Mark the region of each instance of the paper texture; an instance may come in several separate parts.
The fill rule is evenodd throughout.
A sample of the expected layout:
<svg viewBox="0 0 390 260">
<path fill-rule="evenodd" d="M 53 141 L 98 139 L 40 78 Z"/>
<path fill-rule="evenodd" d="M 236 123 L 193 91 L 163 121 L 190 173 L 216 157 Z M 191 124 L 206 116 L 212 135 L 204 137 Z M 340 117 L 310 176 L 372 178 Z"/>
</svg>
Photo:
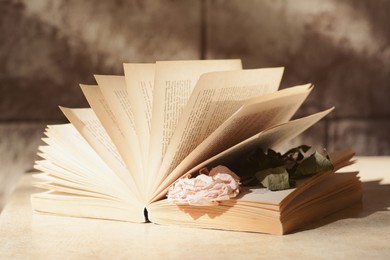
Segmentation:
<svg viewBox="0 0 390 260">
<path fill-rule="evenodd" d="M 250 98 L 277 91 L 283 72 L 283 68 L 275 68 L 273 69 L 263 69 L 220 72 L 214 72 L 205 74 L 200 78 L 182 115 L 171 140 L 159 171 L 155 186 L 161 183 L 162 179 L 171 171 L 193 150 L 231 116 Z"/>
<path fill-rule="evenodd" d="M 130 104 L 132 104 L 132 109 L 134 117 L 134 123 L 139 142 L 139 147 L 141 152 L 144 172 L 146 171 L 147 165 L 151 129 L 152 111 L 155 69 L 155 64 L 133 64 L 125 63 L 124 68 L 128 95 Z"/>
<path fill-rule="evenodd" d="M 95 75 L 96 80 L 103 95 L 110 109 L 115 116 L 116 120 L 121 132 L 123 132 L 125 139 L 125 143 L 127 151 L 126 156 L 129 156 L 128 162 L 133 163 L 133 165 L 129 165 L 129 170 L 135 174 L 133 174 L 136 184 L 143 191 L 144 183 L 142 156 L 141 157 L 138 138 L 135 127 L 134 114 L 129 100 L 125 78 L 124 76 Z"/>
<path fill-rule="evenodd" d="M 73 124 L 78 131 L 85 139 L 89 144 L 109 167 L 128 185 L 130 189 L 134 190 L 134 187 L 140 188 L 132 177 L 116 148 L 107 133 L 94 113 L 92 109 L 88 108 L 78 109 L 72 109 L 61 107 L 61 109 L 70 122 Z"/>
<path fill-rule="evenodd" d="M 179 119 L 186 104 L 200 76 L 205 73 L 212 71 L 233 70 L 237 70 L 242 69 L 241 60 L 206 60 L 204 61 L 168 61 L 156 62 L 152 112 L 153 116 L 152 118 L 148 162 L 148 170 L 147 172 L 151 179 L 155 179 L 157 172 Z"/>
</svg>

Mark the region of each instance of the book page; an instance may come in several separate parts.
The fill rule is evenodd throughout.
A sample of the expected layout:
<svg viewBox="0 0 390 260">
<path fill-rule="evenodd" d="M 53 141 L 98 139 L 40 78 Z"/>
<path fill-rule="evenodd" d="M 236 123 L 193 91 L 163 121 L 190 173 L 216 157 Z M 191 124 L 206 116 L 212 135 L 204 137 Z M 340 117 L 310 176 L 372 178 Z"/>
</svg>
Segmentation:
<svg viewBox="0 0 390 260">
<path fill-rule="evenodd" d="M 246 104 L 245 104 L 227 120 L 222 124 L 189 154 L 182 154 L 176 153 L 171 162 L 162 166 L 159 173 L 160 180 L 162 180 L 175 169 L 175 171 L 186 171 L 201 162 L 225 150 L 267 128 L 287 121 L 292 117 L 311 91 L 310 84 L 294 87 L 294 94 L 284 95 L 284 91 L 268 94 L 275 98 L 263 97 L 258 97 L 255 103 L 253 98 Z M 179 146 L 178 151 L 182 151 Z M 176 170 L 176 165 L 179 168 Z"/>
<path fill-rule="evenodd" d="M 117 121 L 116 117 L 111 110 L 99 87 L 97 86 L 91 86 L 79 84 L 88 102 L 98 118 L 104 128 L 114 144 L 130 172 L 133 176 L 133 178 L 137 178 L 132 174 L 136 173 L 137 169 L 135 167 L 136 163 L 134 162 L 134 158 L 128 152 L 129 150 L 123 133 L 119 127 Z"/>
<path fill-rule="evenodd" d="M 38 155 L 46 160 L 35 161 L 34 169 L 39 169 L 36 167 L 43 167 L 50 170 L 50 174 L 55 174 L 59 172 L 58 177 L 62 176 L 63 179 L 69 180 L 87 185 L 95 185 L 94 181 L 98 179 L 97 183 L 101 183 L 100 179 L 102 176 L 114 174 L 112 170 L 96 153 L 77 131 L 74 127 L 70 127 L 63 125 L 60 127 L 51 128 L 44 134 L 48 137 L 41 139 L 48 145 L 39 146 L 38 151 L 39 149 Z M 68 130 L 67 133 L 60 128 Z M 94 177 L 97 171 L 99 174 Z"/>
<path fill-rule="evenodd" d="M 92 186 L 86 185 L 81 185 L 77 183 L 71 181 L 65 180 L 62 178 L 55 177 L 50 174 L 44 173 L 39 174 L 34 174 L 33 177 L 34 179 L 33 186 L 48 190 L 62 192 L 71 194 L 78 195 L 93 197 L 98 197 L 110 200 L 121 200 L 121 198 L 116 196 L 116 195 L 111 193 L 111 190 L 99 190 Z"/>
<path fill-rule="evenodd" d="M 103 199 L 101 198 L 77 195 L 55 191 L 51 191 L 47 192 L 34 194 L 31 197 L 31 203 L 32 207 L 35 211 L 67 216 L 94 218 L 109 220 L 139 222 L 145 222 L 144 211 L 144 205 L 140 204 L 126 204 L 121 201 Z"/>
<path fill-rule="evenodd" d="M 40 160 L 35 162 L 34 169 L 50 174 L 50 175 L 59 179 L 64 180 L 87 187 L 89 187 L 89 189 L 100 188 L 101 181 L 99 180 L 95 184 L 93 180 L 98 179 L 92 177 L 90 180 L 90 175 L 88 171 L 81 171 L 75 170 L 73 166 L 68 166 L 67 162 L 60 162 L 58 165 L 58 161 L 53 160 L 49 157 L 44 156 L 52 151 L 45 151 L 42 157 L 48 159 Z M 57 156 L 57 154 L 55 154 L 50 157 Z M 99 177 L 102 175 L 99 171 Z"/>
<path fill-rule="evenodd" d="M 151 133 L 149 149 L 148 172 L 153 180 L 156 175 L 173 133 L 185 105 L 186 105 L 196 83 L 202 74 L 213 71 L 234 70 L 238 70 L 242 69 L 241 60 L 204 60 L 202 61 L 166 61 L 156 62 L 155 76 L 153 97 L 152 114 Z"/>
<path fill-rule="evenodd" d="M 117 149 L 128 169 L 134 180 L 136 181 L 137 185 L 141 185 L 143 182 L 139 179 L 142 177 L 137 170 L 136 166 L 137 164 L 134 157 L 131 153 L 130 146 L 118 124 L 117 118 L 111 110 L 109 105 L 102 93 L 100 87 L 96 86 L 91 86 L 79 84 L 82 90 L 91 107 Z"/>
<path fill-rule="evenodd" d="M 110 109 L 115 116 L 117 122 L 121 132 L 123 132 L 125 139 L 125 144 L 127 152 L 126 154 L 134 164 L 131 168 L 131 170 L 137 184 L 143 191 L 144 183 L 144 175 L 142 159 L 139 144 L 138 137 L 136 133 L 134 118 L 134 114 L 132 110 L 132 105 L 130 105 L 125 78 L 124 76 L 99 75 L 95 75 L 95 78 L 99 86 L 104 97 L 108 104 Z"/>
<path fill-rule="evenodd" d="M 135 185 L 128 186 L 102 159 L 75 128 L 72 124 L 66 124 L 62 125 L 49 125 L 45 132 L 46 138 L 41 139 L 48 145 L 40 146 L 38 155 L 44 159 L 35 162 L 34 168 L 45 172 L 58 179 L 64 180 L 84 186 L 104 193 L 108 193 L 112 196 L 116 196 L 124 201 L 140 201 L 140 197 L 135 186 Z"/>
<path fill-rule="evenodd" d="M 60 107 L 62 111 L 68 119 L 89 144 L 102 159 L 115 173 L 119 177 L 133 190 L 135 185 L 139 191 L 140 186 L 138 186 L 125 165 L 115 146 L 91 108 L 73 109 L 62 107 Z"/>
<path fill-rule="evenodd" d="M 349 193 L 355 192 L 360 193 L 361 189 L 355 187 L 361 187 L 357 176 L 358 172 L 345 172 L 337 174 L 333 172 L 326 175 L 318 181 L 313 182 L 307 185 L 301 190 L 300 186 L 297 187 L 293 193 L 291 193 L 287 196 L 281 202 L 280 207 L 283 212 L 284 217 L 286 217 L 293 212 L 300 208 L 307 206 L 307 204 L 310 204 L 321 201 L 323 202 L 333 195 L 340 194 L 345 191 L 350 191 Z"/>
<path fill-rule="evenodd" d="M 94 85 L 88 85 L 80 84 L 81 89 L 90 106 L 100 121 L 110 137 L 113 141 L 118 140 L 115 142 L 124 142 L 125 138 L 123 133 L 119 127 L 117 121 L 116 117 L 111 110 L 99 87 Z"/>
<path fill-rule="evenodd" d="M 266 204 L 279 205 L 284 198 L 285 198 L 296 189 L 293 188 L 284 190 L 274 191 L 272 191 L 266 188 L 257 188 L 255 189 L 251 189 L 246 193 L 241 196 L 239 196 L 236 200 L 255 202 Z"/>
<path fill-rule="evenodd" d="M 293 200 L 302 193 L 309 189 L 314 185 L 321 183 L 321 187 L 323 184 L 323 180 L 329 176 L 336 172 L 340 169 L 346 166 L 350 165 L 354 163 L 353 159 L 354 151 L 349 149 L 328 153 L 333 165 L 333 170 L 314 175 L 313 177 L 306 179 L 300 180 L 297 184 L 299 188 L 295 192 L 284 199 L 281 204 L 281 208 L 282 208 L 289 204 L 291 200 Z M 346 174 L 344 171 L 342 175 Z M 352 182 L 348 183 L 352 185 Z"/>
<path fill-rule="evenodd" d="M 132 64 L 124 63 L 124 69 L 129 99 L 134 115 L 134 121 L 136 132 L 138 136 L 143 163 L 143 167 L 145 170 L 148 157 L 148 153 L 149 145 L 152 114 L 153 91 L 155 68 L 155 64 Z M 146 173 L 144 178 L 147 178 Z"/>
<path fill-rule="evenodd" d="M 228 118 L 238 110 L 248 99 L 277 91 L 283 74 L 283 68 L 268 68 L 266 69 L 242 70 L 235 71 L 213 72 L 202 75 L 198 82 L 182 115 L 170 142 L 159 172 L 165 172 L 169 166 L 175 167 L 181 161 Z M 160 174 L 155 182 L 159 183 L 164 176 Z M 306 91 L 308 87 L 304 87 Z"/>
<path fill-rule="evenodd" d="M 333 108 L 302 118 L 291 121 L 275 126 L 265 130 L 213 156 L 210 156 L 202 160 L 203 153 L 192 154 L 185 159 L 190 158 L 186 163 L 178 166 L 164 181 L 160 186 L 154 197 L 153 201 L 160 199 L 165 195 L 166 190 L 175 180 L 184 175 L 198 171 L 202 168 L 207 166 L 211 168 L 220 165 L 228 165 L 230 164 L 239 158 L 258 148 L 269 149 L 267 148 L 276 149 L 295 137 L 317 122 L 333 110 Z M 191 159 L 195 161 L 199 160 L 203 161 L 192 166 Z"/>
</svg>

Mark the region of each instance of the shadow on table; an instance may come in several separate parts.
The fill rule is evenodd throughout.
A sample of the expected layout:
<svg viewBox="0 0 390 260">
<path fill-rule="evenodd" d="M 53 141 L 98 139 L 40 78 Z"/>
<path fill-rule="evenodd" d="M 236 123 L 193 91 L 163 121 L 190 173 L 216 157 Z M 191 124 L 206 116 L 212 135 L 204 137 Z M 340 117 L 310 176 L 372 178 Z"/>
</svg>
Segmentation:
<svg viewBox="0 0 390 260">
<path fill-rule="evenodd" d="M 371 215 L 376 212 L 385 211 L 389 211 L 390 207 L 390 184 L 380 184 L 381 180 L 376 180 L 374 181 L 362 182 L 362 186 L 363 194 L 362 203 L 356 204 L 321 219 L 317 221 L 311 223 L 307 225 L 303 228 L 296 231 L 297 232 L 317 228 L 335 222 L 339 220 L 353 218 L 364 218 Z"/>
</svg>

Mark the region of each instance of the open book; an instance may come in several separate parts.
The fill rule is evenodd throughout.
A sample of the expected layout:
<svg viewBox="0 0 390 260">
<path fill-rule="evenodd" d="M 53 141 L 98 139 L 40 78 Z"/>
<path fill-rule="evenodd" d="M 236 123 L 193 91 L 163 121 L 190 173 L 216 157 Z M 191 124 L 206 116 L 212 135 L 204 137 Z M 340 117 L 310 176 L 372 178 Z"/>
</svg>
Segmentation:
<svg viewBox="0 0 390 260">
<path fill-rule="evenodd" d="M 139 222 L 151 221 L 162 224 L 176 224 L 202 227 L 273 233 L 286 233 L 315 218 L 342 208 L 359 199 L 359 183 L 355 173 L 339 175 L 331 171 L 309 179 L 294 189 L 277 192 L 268 192 L 263 189 L 246 190 L 237 198 L 221 202 L 218 206 L 203 207 L 174 205 L 167 203 L 166 196 L 168 188 L 179 178 L 198 171 L 206 166 L 210 167 L 231 162 L 259 147 L 275 149 L 295 137 L 329 113 L 331 109 L 298 119 L 290 120 L 314 87 L 309 84 L 278 90 L 284 68 L 273 68 L 242 70 L 241 60 L 208 60 L 204 61 L 163 61 L 152 64 L 124 64 L 124 76 L 94 75 L 98 85 L 80 85 L 91 108 L 60 108 L 71 124 L 50 125 L 46 128 L 44 141 L 47 145 L 39 147 L 39 154 L 43 159 L 36 162 L 34 167 L 43 173 L 36 174 L 35 186 L 48 190 L 31 196 L 33 210 L 62 215 Z M 338 168 L 349 163 L 352 154 L 348 152 L 335 157 L 334 161 Z"/>
</svg>

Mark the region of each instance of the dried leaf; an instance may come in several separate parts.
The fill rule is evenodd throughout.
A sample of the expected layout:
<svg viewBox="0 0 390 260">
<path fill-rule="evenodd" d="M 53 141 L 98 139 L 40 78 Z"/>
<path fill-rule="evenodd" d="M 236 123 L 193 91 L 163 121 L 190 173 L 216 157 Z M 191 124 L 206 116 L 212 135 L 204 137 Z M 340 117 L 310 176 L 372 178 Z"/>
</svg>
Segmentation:
<svg viewBox="0 0 390 260">
<path fill-rule="evenodd" d="M 295 172 L 293 174 L 294 177 L 303 177 L 334 169 L 333 168 L 333 166 L 330 160 L 325 156 L 317 152 L 315 152 L 310 156 L 302 161 L 296 168 Z"/>
<path fill-rule="evenodd" d="M 281 190 L 290 188 L 289 180 L 289 176 L 288 173 L 284 167 L 278 167 L 274 168 L 271 168 L 257 172 L 256 177 L 261 184 L 268 189 L 273 191 L 277 190 Z"/>
</svg>

